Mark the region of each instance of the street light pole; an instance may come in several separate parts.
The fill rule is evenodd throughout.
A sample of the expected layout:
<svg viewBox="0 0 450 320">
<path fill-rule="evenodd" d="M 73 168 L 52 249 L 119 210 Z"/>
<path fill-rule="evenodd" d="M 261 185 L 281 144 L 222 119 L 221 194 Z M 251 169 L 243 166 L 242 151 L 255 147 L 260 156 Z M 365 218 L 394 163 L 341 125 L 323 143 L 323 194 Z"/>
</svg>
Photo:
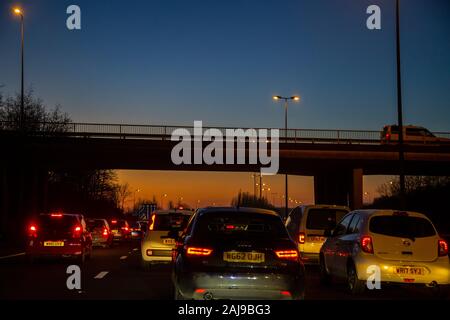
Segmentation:
<svg viewBox="0 0 450 320">
<path fill-rule="evenodd" d="M 403 125 L 402 102 L 402 91 L 401 68 L 401 57 L 400 34 L 400 19 L 399 15 L 400 7 L 400 0 L 396 0 L 396 66 L 397 88 L 397 106 L 398 120 L 399 140 L 398 144 L 399 152 L 399 169 L 400 199 L 400 205 L 401 209 L 405 209 L 406 204 L 405 201 L 405 181 L 404 158 L 404 151 L 403 144 L 404 146 Z"/>
<path fill-rule="evenodd" d="M 21 22 L 21 99 L 20 112 L 19 125 L 21 130 L 25 129 L 24 128 L 24 18 L 23 11 L 19 8 L 15 8 L 14 11 L 15 14 L 20 16 Z"/>
<path fill-rule="evenodd" d="M 301 100 L 299 96 L 286 97 L 280 96 L 274 96 L 273 99 L 276 100 L 284 100 L 285 118 L 285 142 L 287 146 L 288 141 L 288 137 L 287 133 L 288 127 L 288 101 L 290 100 L 297 101 Z M 286 172 L 285 177 L 285 216 L 289 215 L 288 214 L 289 207 L 288 196 L 288 175 Z"/>
</svg>

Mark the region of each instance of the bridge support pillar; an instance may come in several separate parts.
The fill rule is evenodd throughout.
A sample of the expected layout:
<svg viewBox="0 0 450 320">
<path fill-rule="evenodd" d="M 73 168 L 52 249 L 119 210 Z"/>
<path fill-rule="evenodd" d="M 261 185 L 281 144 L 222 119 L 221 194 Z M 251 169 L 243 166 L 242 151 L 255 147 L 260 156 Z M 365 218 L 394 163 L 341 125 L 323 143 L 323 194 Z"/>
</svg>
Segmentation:
<svg viewBox="0 0 450 320">
<path fill-rule="evenodd" d="M 357 209 L 362 207 L 363 203 L 363 179 L 363 169 L 348 169 L 346 170 L 322 172 L 314 176 L 314 181 L 315 203 L 318 204 L 329 204 L 344 205 L 348 206 L 352 209 Z"/>
</svg>

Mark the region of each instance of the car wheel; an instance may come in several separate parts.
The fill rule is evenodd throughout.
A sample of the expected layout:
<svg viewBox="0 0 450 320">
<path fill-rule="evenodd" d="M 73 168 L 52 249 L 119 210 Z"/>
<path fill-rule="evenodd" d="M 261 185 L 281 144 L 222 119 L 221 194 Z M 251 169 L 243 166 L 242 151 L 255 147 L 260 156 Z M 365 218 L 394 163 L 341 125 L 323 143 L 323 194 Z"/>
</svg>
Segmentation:
<svg viewBox="0 0 450 320">
<path fill-rule="evenodd" d="M 325 265 L 325 261 L 323 255 L 320 256 L 319 265 L 320 279 L 320 283 L 327 286 L 331 285 L 331 276 L 328 272 Z"/>
<path fill-rule="evenodd" d="M 151 262 L 143 260 L 141 260 L 141 265 L 143 270 L 147 271 L 151 270 Z"/>
<path fill-rule="evenodd" d="M 185 300 L 183 296 L 181 294 L 176 286 L 174 286 L 174 300 Z"/>
<path fill-rule="evenodd" d="M 76 259 L 77 263 L 81 265 L 82 263 L 83 265 L 86 259 L 86 255 L 84 251 L 83 251 L 81 255 L 77 256 Z"/>
<path fill-rule="evenodd" d="M 363 293 L 365 289 L 365 282 L 361 280 L 358 279 L 357 272 L 353 262 L 348 263 L 347 272 L 347 281 L 348 287 L 351 293 L 355 295 Z"/>
</svg>

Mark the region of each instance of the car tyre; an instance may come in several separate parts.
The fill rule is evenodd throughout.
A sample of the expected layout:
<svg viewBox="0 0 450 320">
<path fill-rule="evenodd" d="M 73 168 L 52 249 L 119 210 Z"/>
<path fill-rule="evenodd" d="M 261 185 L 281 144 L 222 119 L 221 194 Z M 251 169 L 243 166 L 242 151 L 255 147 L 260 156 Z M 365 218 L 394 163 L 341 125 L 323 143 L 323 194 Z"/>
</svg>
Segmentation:
<svg viewBox="0 0 450 320">
<path fill-rule="evenodd" d="M 147 261 L 146 261 L 142 259 L 141 262 L 142 269 L 145 271 L 150 271 L 151 269 L 151 262 Z"/>
<path fill-rule="evenodd" d="M 178 301 L 181 300 L 185 300 L 184 298 L 179 291 L 175 285 L 174 287 L 174 300 Z"/>
<path fill-rule="evenodd" d="M 325 261 L 323 255 L 320 255 L 319 265 L 319 269 L 320 275 L 319 274 L 321 284 L 326 286 L 330 286 L 332 281 L 331 276 L 328 272 L 326 268 Z"/>
<path fill-rule="evenodd" d="M 361 280 L 359 280 L 355 266 L 353 262 L 348 263 L 347 272 L 347 283 L 350 293 L 354 295 L 360 294 L 364 292 L 365 288 L 365 282 Z"/>
</svg>

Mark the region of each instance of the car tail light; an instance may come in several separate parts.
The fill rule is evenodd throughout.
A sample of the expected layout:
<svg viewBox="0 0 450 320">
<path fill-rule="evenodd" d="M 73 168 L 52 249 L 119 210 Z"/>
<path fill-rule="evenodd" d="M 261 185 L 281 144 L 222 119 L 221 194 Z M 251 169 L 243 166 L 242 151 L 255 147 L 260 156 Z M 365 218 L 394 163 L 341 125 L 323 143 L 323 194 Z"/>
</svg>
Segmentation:
<svg viewBox="0 0 450 320">
<path fill-rule="evenodd" d="M 204 293 L 207 291 L 204 289 L 197 289 L 196 288 L 195 293 L 201 293 L 199 294 Z"/>
<path fill-rule="evenodd" d="M 75 226 L 73 230 L 74 230 L 73 233 L 73 238 L 80 238 L 81 236 L 82 230 L 81 226 L 77 225 L 79 226 Z"/>
<path fill-rule="evenodd" d="M 192 256 L 208 256 L 212 253 L 212 249 L 204 248 L 192 247 L 188 247 L 187 250 L 187 255 Z"/>
<path fill-rule="evenodd" d="M 108 229 L 106 228 L 104 228 L 103 232 L 103 236 L 108 236 L 109 234 Z"/>
<path fill-rule="evenodd" d="M 51 214 L 51 217 L 55 218 L 59 218 L 63 216 L 62 214 Z"/>
<path fill-rule="evenodd" d="M 128 231 L 130 229 L 127 227 L 123 227 L 121 228 L 125 231 Z"/>
<path fill-rule="evenodd" d="M 233 225 L 227 225 L 225 226 L 226 230 L 234 230 L 235 228 L 235 226 Z"/>
<path fill-rule="evenodd" d="M 438 252 L 440 257 L 449 255 L 448 254 L 448 243 L 444 240 L 439 240 L 438 243 Z"/>
<path fill-rule="evenodd" d="M 152 231 L 154 230 L 154 227 L 156 219 L 156 215 L 154 213 L 151 217 L 151 223 L 149 227 L 149 230 Z"/>
<path fill-rule="evenodd" d="M 306 240 L 306 237 L 304 232 L 300 232 L 299 235 L 299 242 L 300 244 L 304 244 Z"/>
<path fill-rule="evenodd" d="M 373 254 L 374 252 L 372 238 L 369 236 L 363 236 L 361 239 L 361 245 L 362 251 L 366 253 Z"/>
<path fill-rule="evenodd" d="M 385 136 L 386 140 L 390 140 L 391 136 L 388 132 Z"/>
<path fill-rule="evenodd" d="M 28 231 L 29 237 L 33 237 L 36 238 L 37 236 L 37 226 L 35 224 L 31 224 L 28 229 Z"/>
<path fill-rule="evenodd" d="M 291 295 L 292 294 L 288 291 L 281 291 L 280 293 L 281 295 L 290 297 Z"/>
<path fill-rule="evenodd" d="M 275 252 L 276 256 L 281 259 L 292 260 L 297 260 L 298 258 L 298 252 L 295 250 L 278 250 L 276 251 Z"/>
<path fill-rule="evenodd" d="M 111 223 L 113 224 L 117 224 L 117 220 L 112 220 Z"/>
</svg>

